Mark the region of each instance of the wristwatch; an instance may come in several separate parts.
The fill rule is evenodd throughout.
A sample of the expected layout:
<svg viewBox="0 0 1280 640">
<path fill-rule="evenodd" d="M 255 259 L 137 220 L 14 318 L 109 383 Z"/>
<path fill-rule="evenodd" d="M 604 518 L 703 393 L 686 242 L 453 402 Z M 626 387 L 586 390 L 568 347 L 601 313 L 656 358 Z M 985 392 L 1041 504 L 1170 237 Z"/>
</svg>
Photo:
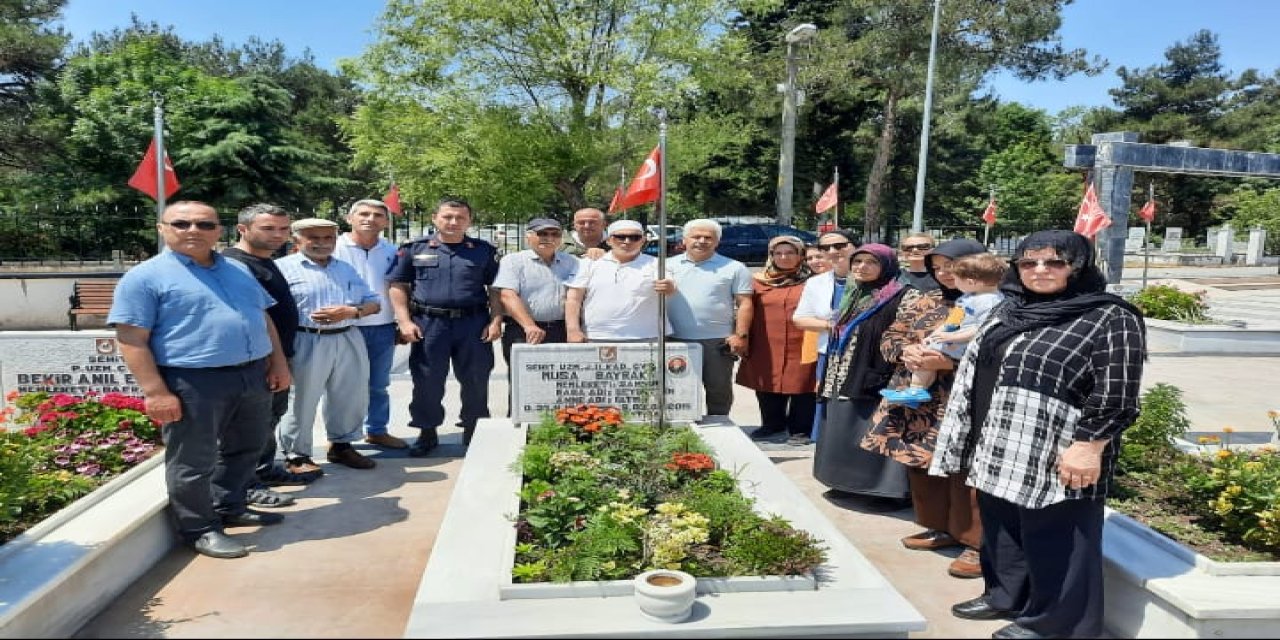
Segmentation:
<svg viewBox="0 0 1280 640">
<path fill-rule="evenodd" d="M 350 305 L 355 311 L 355 318 L 358 319 L 362 318 L 363 316 L 362 308 L 357 305 Z"/>
<path fill-rule="evenodd" d="M 744 339 L 744 340 L 748 338 L 748 334 L 746 333 L 737 333 L 734 335 L 740 339 Z"/>
</svg>

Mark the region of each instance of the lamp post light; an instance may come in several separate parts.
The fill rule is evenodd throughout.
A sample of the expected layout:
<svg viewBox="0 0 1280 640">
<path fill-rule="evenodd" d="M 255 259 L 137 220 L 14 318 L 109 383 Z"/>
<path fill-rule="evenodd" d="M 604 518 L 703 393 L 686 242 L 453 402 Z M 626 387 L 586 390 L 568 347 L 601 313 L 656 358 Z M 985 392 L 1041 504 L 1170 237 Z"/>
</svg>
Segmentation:
<svg viewBox="0 0 1280 640">
<path fill-rule="evenodd" d="M 795 27 L 786 34 L 786 83 L 781 87 L 783 94 L 782 134 L 777 197 L 777 219 L 779 225 L 791 225 L 793 184 L 794 146 L 796 125 L 797 95 L 796 83 L 797 67 L 794 49 L 795 44 L 809 40 L 816 34 L 817 28 L 814 24 L 805 23 Z"/>
</svg>

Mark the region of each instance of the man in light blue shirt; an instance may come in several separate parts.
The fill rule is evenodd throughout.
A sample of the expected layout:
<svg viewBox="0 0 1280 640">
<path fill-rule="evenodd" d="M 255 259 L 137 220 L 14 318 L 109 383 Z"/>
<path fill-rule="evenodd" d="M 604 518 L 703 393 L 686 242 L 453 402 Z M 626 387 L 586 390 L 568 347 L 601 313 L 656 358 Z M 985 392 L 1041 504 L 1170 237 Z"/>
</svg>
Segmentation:
<svg viewBox="0 0 1280 640">
<path fill-rule="evenodd" d="M 264 311 L 275 303 L 242 263 L 226 259 L 212 250 L 222 230 L 216 211 L 202 202 L 180 201 L 167 206 L 157 227 L 167 250 L 128 271 L 118 284 L 107 322 L 115 328 L 121 354 L 144 394 L 147 416 L 161 425 L 165 446 L 165 474 L 170 506 L 181 538 L 203 555 L 220 558 L 244 557 L 248 549 L 223 533 L 224 527 L 270 525 L 282 521 L 284 516 L 246 509 L 246 493 L 259 456 L 270 433 L 272 393 L 289 387 L 290 372 L 274 326 Z"/>
<path fill-rule="evenodd" d="M 326 396 L 324 422 L 330 445 L 327 454 L 328 461 L 359 469 L 372 469 L 376 462 L 354 450 L 352 443 L 361 436 L 368 403 L 369 364 L 365 343 L 359 331 L 352 331 L 356 320 L 379 311 L 379 295 L 369 287 L 351 265 L 332 257 L 337 239 L 338 223 L 316 218 L 294 221 L 291 226 L 298 252 L 277 260 L 276 264 L 285 277 L 298 308 L 299 323 L 292 363 L 296 374 L 287 412 L 279 426 L 280 448 L 286 459 L 286 469 L 292 473 L 314 473 L 321 470 L 311 459 L 313 425 L 321 398 Z"/>
<path fill-rule="evenodd" d="M 684 225 L 685 253 L 670 259 L 667 268 L 676 285 L 676 293 L 670 297 L 667 308 L 674 338 L 686 342 L 696 342 L 702 346 L 702 377 L 706 398 L 708 415 L 727 415 L 733 403 L 733 363 L 747 352 L 749 328 L 753 317 L 751 275 L 745 264 L 716 253 L 721 235 L 721 225 L 713 219 L 695 219 Z"/>
<path fill-rule="evenodd" d="M 493 287 L 499 289 L 505 316 L 502 344 L 504 359 L 509 363 L 512 344 L 522 343 L 533 344 L 566 342 L 565 310 L 566 284 L 574 278 L 579 268 L 579 258 L 557 249 L 562 243 L 563 229 L 558 221 L 547 218 L 534 218 L 526 225 L 526 244 L 531 248 L 502 257 Z"/>
<path fill-rule="evenodd" d="M 390 221 L 390 213 L 385 203 L 371 198 L 354 202 L 346 217 L 352 231 L 339 236 L 333 256 L 352 265 L 366 282 L 379 296 L 380 310 L 357 320 L 355 324 L 364 339 L 370 367 L 367 414 L 364 420 L 365 442 L 391 449 L 407 449 L 409 444 L 388 432 L 390 409 L 389 387 L 397 334 L 394 312 L 389 302 L 387 274 L 396 260 L 397 247 L 382 236 Z"/>
</svg>

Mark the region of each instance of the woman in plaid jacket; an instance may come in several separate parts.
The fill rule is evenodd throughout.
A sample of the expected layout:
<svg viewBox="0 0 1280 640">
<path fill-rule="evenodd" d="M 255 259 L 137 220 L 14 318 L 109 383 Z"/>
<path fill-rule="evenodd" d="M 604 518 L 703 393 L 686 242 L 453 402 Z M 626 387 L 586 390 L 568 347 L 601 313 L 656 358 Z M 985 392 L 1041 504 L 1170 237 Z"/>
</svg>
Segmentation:
<svg viewBox="0 0 1280 640">
<path fill-rule="evenodd" d="M 1104 501 L 1111 484 L 1120 433 L 1136 419 L 1145 351 L 1145 329 L 1139 311 L 1120 298 L 1105 292 L 1105 278 L 1093 263 L 1094 249 L 1085 237 L 1070 231 L 1039 231 L 1028 236 L 1015 250 L 1013 266 L 1000 288 L 1009 300 L 992 315 L 959 365 L 930 468 L 931 475 L 966 472 L 968 484 L 976 488 L 983 530 L 981 563 L 985 588 L 983 596 L 953 606 L 955 616 L 974 619 L 1009 619 L 1015 621 L 993 634 L 995 638 L 1092 637 L 1102 635 L 1103 585 L 1101 545 Z"/>
</svg>

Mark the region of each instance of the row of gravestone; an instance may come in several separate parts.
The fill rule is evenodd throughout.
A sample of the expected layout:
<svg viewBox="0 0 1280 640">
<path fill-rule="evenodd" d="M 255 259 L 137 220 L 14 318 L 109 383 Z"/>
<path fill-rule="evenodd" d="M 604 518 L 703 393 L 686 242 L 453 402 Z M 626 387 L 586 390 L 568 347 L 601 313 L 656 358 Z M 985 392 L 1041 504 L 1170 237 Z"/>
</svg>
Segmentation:
<svg viewBox="0 0 1280 640">
<path fill-rule="evenodd" d="M 1223 258 L 1224 264 L 1233 264 L 1235 255 L 1243 255 L 1242 265 L 1262 265 L 1267 234 L 1266 229 L 1256 228 L 1250 230 L 1248 240 L 1244 242 L 1235 240 L 1235 231 L 1231 225 L 1210 228 L 1206 231 L 1205 244 L 1212 254 Z M 1182 252 L 1182 229 L 1178 227 L 1168 227 L 1165 231 L 1160 247 L 1155 251 L 1168 254 Z M 1146 227 L 1129 227 L 1125 243 L 1125 254 L 1141 254 L 1145 249 Z"/>
</svg>

